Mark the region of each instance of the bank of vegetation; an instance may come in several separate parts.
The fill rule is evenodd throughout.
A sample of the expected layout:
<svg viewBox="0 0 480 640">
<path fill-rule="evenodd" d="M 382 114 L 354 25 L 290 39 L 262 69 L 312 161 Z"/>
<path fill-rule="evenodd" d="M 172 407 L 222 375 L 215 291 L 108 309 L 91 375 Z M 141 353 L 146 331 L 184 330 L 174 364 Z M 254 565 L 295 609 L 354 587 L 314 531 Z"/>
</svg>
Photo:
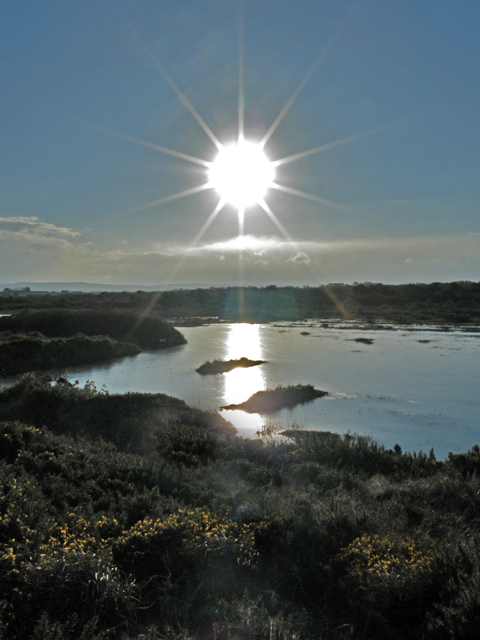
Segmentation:
<svg viewBox="0 0 480 640">
<path fill-rule="evenodd" d="M 93 363 L 136 354 L 145 349 L 161 349 L 185 343 L 185 339 L 173 326 L 154 314 L 143 315 L 131 310 L 89 309 L 47 309 L 45 310 L 25 311 L 8 316 L 0 317 L 0 375 L 7 376 L 34 370 L 68 367 Z"/>
<path fill-rule="evenodd" d="M 182 401 L 160 395 L 137 394 L 111 395 L 89 383 L 83 390 L 67 379 L 51 380 L 30 374 L 0 393 L 0 637 L 5 640 L 21 638 L 104 640 L 109 639 L 193 640 L 214 639 L 290 640 L 403 638 L 408 639 L 477 639 L 480 620 L 480 448 L 440 461 L 431 454 L 402 453 L 399 446 L 390 451 L 364 437 L 292 430 L 288 440 L 278 441 L 268 428 L 257 441 L 241 440 L 219 416 L 189 409 Z"/>
<path fill-rule="evenodd" d="M 333 285 L 313 287 L 278 287 L 271 285 L 263 288 L 251 287 L 236 287 L 165 291 L 161 292 L 83 293 L 42 294 L 30 293 L 20 295 L 10 290 L 0 294 L 0 313 L 27 308 L 110 309 L 120 309 L 140 311 L 152 310 L 165 319 L 175 319 L 176 324 L 210 321 L 237 321 L 266 322 L 284 320 L 299 320 L 307 318 L 357 318 L 367 322 L 385 321 L 401 323 L 438 323 L 451 324 L 480 323 L 480 282 L 460 282 L 442 283 L 386 285 L 381 284 Z"/>
</svg>

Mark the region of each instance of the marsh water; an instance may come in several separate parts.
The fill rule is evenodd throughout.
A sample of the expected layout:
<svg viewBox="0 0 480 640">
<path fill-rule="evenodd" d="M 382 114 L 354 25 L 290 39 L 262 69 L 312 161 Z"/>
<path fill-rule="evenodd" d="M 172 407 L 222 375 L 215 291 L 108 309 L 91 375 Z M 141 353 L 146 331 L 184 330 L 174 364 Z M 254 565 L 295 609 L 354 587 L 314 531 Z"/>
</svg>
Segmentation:
<svg viewBox="0 0 480 640">
<path fill-rule="evenodd" d="M 209 410 L 218 410 L 221 406 L 244 401 L 257 391 L 282 385 L 310 384 L 329 393 L 327 397 L 268 416 L 223 410 L 221 414 L 235 425 L 241 437 L 253 437 L 263 425 L 298 426 L 341 433 L 348 432 L 371 436 L 389 448 L 398 443 L 404 451 L 434 451 L 437 458 L 444 459 L 449 452 L 462 453 L 480 441 L 479 415 L 480 331 L 465 332 L 431 327 L 410 327 L 392 326 L 370 332 L 347 322 L 323 324 L 312 323 L 249 324 L 218 324 L 180 329 L 188 343 L 165 351 L 147 352 L 103 365 L 72 368 L 66 372 L 82 386 L 90 379 L 99 389 L 104 385 L 111 394 L 135 391 L 167 394 L 183 399 L 191 406 Z M 206 361 L 242 358 L 268 361 L 262 365 L 246 369 L 236 369 L 226 374 L 202 376 L 194 370 Z M 359 338 L 372 339 L 372 344 L 357 342 Z"/>
</svg>

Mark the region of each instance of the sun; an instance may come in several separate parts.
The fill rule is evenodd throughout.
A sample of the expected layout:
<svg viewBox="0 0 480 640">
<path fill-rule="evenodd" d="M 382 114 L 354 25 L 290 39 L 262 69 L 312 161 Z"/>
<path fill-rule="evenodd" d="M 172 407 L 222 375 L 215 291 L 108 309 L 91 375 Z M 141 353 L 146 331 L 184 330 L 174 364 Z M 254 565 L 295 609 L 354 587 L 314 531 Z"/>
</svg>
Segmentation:
<svg viewBox="0 0 480 640">
<path fill-rule="evenodd" d="M 213 159 L 201 158 L 117 131 L 89 123 L 85 123 L 105 133 L 200 166 L 204 169 L 205 181 L 198 185 L 119 213 L 126 215 L 211 190 L 215 191 L 219 197 L 216 205 L 204 222 L 191 244 L 190 248 L 194 248 L 226 205 L 234 206 L 238 214 L 239 237 L 243 237 L 245 210 L 257 205 L 263 210 L 288 242 L 295 246 L 295 242 L 267 203 L 268 192 L 272 190 L 318 203 L 323 207 L 334 208 L 350 214 L 360 214 L 355 208 L 279 183 L 276 177 L 276 168 L 332 149 L 340 145 L 349 144 L 366 137 L 406 123 L 408 118 L 366 130 L 284 157 L 273 160 L 265 153 L 264 149 L 300 94 L 340 35 L 348 21 L 347 17 L 333 34 L 283 107 L 260 141 L 251 140 L 245 133 L 244 105 L 245 101 L 244 81 L 243 14 L 242 9 L 239 24 L 238 107 L 238 128 L 234 143 L 225 143 L 220 140 L 154 54 L 135 32 L 135 36 L 142 44 L 159 71 L 216 149 L 216 154 Z"/>
<path fill-rule="evenodd" d="M 255 204 L 259 204 L 264 198 L 269 188 L 274 184 L 275 174 L 275 166 L 268 158 L 264 152 L 261 144 L 240 137 L 236 143 L 228 146 L 222 146 L 208 171 L 209 184 L 215 189 L 225 203 L 233 205 L 237 210 L 245 209 Z"/>
</svg>

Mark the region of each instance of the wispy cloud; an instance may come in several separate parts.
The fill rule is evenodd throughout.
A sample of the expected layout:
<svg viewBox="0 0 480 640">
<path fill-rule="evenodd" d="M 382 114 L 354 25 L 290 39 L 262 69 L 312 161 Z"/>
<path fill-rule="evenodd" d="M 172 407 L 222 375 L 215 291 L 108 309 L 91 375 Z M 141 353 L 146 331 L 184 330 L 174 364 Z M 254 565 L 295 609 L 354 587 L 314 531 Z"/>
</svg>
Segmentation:
<svg viewBox="0 0 480 640">
<path fill-rule="evenodd" d="M 4 282 L 11 280 L 83 280 L 130 284 L 198 283 L 223 285 L 238 283 L 241 276 L 246 284 L 298 284 L 362 280 L 398 282 L 467 279 L 478 279 L 480 263 L 480 234 L 410 237 L 360 238 L 352 240 L 290 242 L 282 238 L 250 235 L 225 241 L 204 244 L 196 247 L 157 243 L 148 247 L 134 247 L 128 242 L 119 242 L 113 249 L 70 228 L 57 226 L 34 217 L 0 217 L 0 272 Z"/>
<path fill-rule="evenodd" d="M 220 252 L 237 254 L 240 251 L 250 252 L 256 255 L 262 255 L 268 251 L 273 251 L 284 248 L 286 242 L 274 237 L 261 237 L 250 235 L 243 235 L 227 240 L 204 245 L 188 249 L 191 254 L 219 253 Z M 290 248 L 293 245 L 289 243 Z"/>
<path fill-rule="evenodd" d="M 63 279 L 77 265 L 83 261 L 90 252 L 88 247 L 81 244 L 81 233 L 70 228 L 42 221 L 36 217 L 18 216 L 5 216 L 0 218 L 0 271 L 2 280 L 32 279 L 44 277 L 45 272 L 52 276 L 57 269 Z"/>
<path fill-rule="evenodd" d="M 50 223 L 43 222 L 36 217 L 16 216 L 11 216 L 7 217 L 0 217 L 0 239 L 4 239 L 17 240 L 29 243 L 50 243 L 52 240 L 59 239 L 63 240 L 78 237 L 80 233 L 67 227 L 60 227 Z"/>
</svg>

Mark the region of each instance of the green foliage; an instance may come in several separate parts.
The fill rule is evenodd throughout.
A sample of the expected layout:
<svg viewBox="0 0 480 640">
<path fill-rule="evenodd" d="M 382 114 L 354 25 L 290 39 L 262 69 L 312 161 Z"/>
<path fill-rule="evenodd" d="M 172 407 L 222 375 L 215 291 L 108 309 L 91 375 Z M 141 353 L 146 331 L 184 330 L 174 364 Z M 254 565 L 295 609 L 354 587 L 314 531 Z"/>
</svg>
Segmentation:
<svg viewBox="0 0 480 640">
<path fill-rule="evenodd" d="M 480 614 L 480 545 L 479 541 L 480 481 L 477 472 L 478 448 L 440 463 L 432 454 L 403 454 L 398 446 L 390 451 L 366 438 L 291 429 L 283 439 L 276 438 L 274 424 L 256 441 L 234 438 L 219 416 L 191 410 L 181 400 L 141 394 L 110 395 L 90 382 L 81 390 L 67 380 L 50 381 L 31 374 L 0 393 L 0 547 L 0 637 L 4 640 L 19 638 L 109 640 L 234 638 L 241 637 L 259 640 L 369 638 L 380 637 L 450 639 L 476 637 Z"/>
<path fill-rule="evenodd" d="M 451 466 L 461 474 L 464 479 L 470 477 L 474 474 L 480 476 L 480 448 L 478 445 L 474 445 L 471 450 L 464 454 L 454 454 L 450 453 L 448 458 Z"/>
<path fill-rule="evenodd" d="M 98 553 L 67 550 L 55 557 L 41 556 L 31 565 L 22 566 L 20 573 L 24 583 L 24 593 L 28 593 L 31 606 L 27 607 L 23 599 L 18 604 L 14 622 L 17 632 L 23 627 L 23 638 L 29 630 L 29 625 L 46 615 L 58 624 L 74 627 L 69 630 L 72 638 L 95 618 L 103 629 L 123 626 L 127 629 L 133 618 L 134 611 L 138 603 L 137 587 L 130 579 L 126 578 L 110 560 Z M 38 628 L 38 621 L 34 627 Z"/>
<path fill-rule="evenodd" d="M 19 420 L 39 428 L 46 426 L 55 432 L 81 435 L 108 440 L 124 451 L 143 452 L 171 447 L 171 452 L 183 450 L 190 458 L 204 458 L 213 452 L 217 439 L 211 432 L 227 436 L 235 432 L 220 416 L 190 409 L 183 401 L 161 394 L 109 394 L 106 388 L 98 391 L 93 382 L 88 382 L 82 390 L 65 378 L 53 379 L 32 374 L 26 374 L 12 386 L 0 390 L 0 420 Z M 189 449 L 186 441 L 190 438 L 192 444 Z"/>
<path fill-rule="evenodd" d="M 429 626 L 432 634 L 436 637 L 473 639 L 477 637 L 480 623 L 480 539 L 477 530 L 467 538 L 460 536 L 456 539 L 446 539 L 441 546 L 441 563 L 444 580 L 442 586 L 439 601 L 435 603 L 434 610 L 430 616 Z"/>
<path fill-rule="evenodd" d="M 330 432 L 290 429 L 282 432 L 283 435 L 293 439 L 297 446 L 295 450 L 304 457 L 324 465 L 333 466 L 337 469 L 344 469 L 367 474 L 371 476 L 379 474 L 399 478 L 406 477 L 410 478 L 427 477 L 435 474 L 441 465 L 436 460 L 433 450 L 427 455 L 421 452 L 412 454 L 408 453 L 402 455 L 399 449 L 389 450 L 368 437 L 347 434 L 342 436 Z"/>
</svg>

